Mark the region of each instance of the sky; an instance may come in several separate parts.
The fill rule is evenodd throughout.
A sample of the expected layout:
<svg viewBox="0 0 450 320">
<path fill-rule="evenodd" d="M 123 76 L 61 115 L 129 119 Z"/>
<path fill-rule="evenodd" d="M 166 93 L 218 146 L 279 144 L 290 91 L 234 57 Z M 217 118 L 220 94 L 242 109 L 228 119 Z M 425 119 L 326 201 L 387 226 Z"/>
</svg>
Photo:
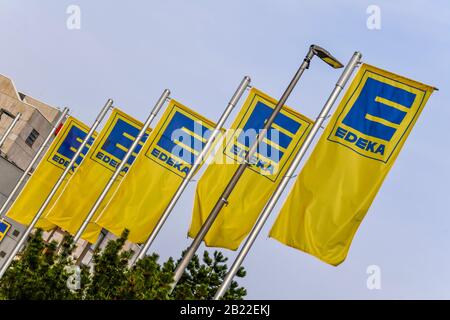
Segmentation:
<svg viewBox="0 0 450 320">
<path fill-rule="evenodd" d="M 448 138 L 450 71 L 450 3 L 446 1 L 383 1 L 345 0 L 341 1 L 247 0 L 208 1 L 204 0 L 128 1 L 0 0 L 0 73 L 12 78 L 18 90 L 57 107 L 70 106 L 73 115 L 90 124 L 107 99 L 113 98 L 116 106 L 144 121 L 164 88 L 169 88 L 174 98 L 212 120 L 217 120 L 244 75 L 252 76 L 252 85 L 275 97 L 280 96 L 304 57 L 310 44 L 320 44 L 343 62 L 347 62 L 355 51 L 361 51 L 365 62 L 439 88 L 430 99 L 356 235 L 346 261 L 338 267 L 332 267 L 311 256 L 283 245 L 266 237 L 287 192 L 276 208 L 244 263 L 248 274 L 238 282 L 248 289 L 248 299 L 450 299 L 450 221 L 448 197 L 450 176 L 450 144 Z M 286 104 L 311 118 L 315 118 L 341 74 L 315 59 Z M 171 256 L 177 258 L 190 242 L 186 235 L 190 223 L 195 185 L 194 181 L 186 191 L 151 249 L 161 255 L 162 262 Z M 67 29 L 67 7 L 77 5 L 81 11 L 81 29 Z M 380 9 L 381 29 L 369 29 L 367 7 L 374 4 Z M 368 267 L 378 267 L 381 287 L 377 289 L 368 289 Z M 225 255 L 232 260 L 236 253 L 225 249 Z"/>
</svg>

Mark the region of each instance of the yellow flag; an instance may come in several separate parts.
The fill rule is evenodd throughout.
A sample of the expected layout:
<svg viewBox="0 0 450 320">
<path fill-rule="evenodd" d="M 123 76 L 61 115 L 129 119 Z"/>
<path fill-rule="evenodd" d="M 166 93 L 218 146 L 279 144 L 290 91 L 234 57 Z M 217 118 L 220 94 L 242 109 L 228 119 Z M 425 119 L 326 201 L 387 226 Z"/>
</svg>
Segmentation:
<svg viewBox="0 0 450 320">
<path fill-rule="evenodd" d="M 312 125 L 312 121 L 304 116 L 289 108 L 284 106 L 259 148 L 256 155 L 250 160 L 251 165 L 243 175 L 228 199 L 228 203 L 222 210 L 205 238 L 205 242 L 209 246 L 229 248 L 235 250 L 250 231 L 258 216 L 286 172 L 294 156 L 301 146 Z M 232 126 L 231 138 L 225 138 L 220 152 L 215 155 L 214 161 L 207 169 L 201 178 L 197 186 L 192 221 L 188 236 L 195 237 L 241 162 L 242 162 L 251 145 L 256 141 L 257 135 L 272 112 L 277 102 L 276 100 L 256 89 L 252 89 L 243 107 Z"/>
<path fill-rule="evenodd" d="M 8 217 L 24 225 L 29 225 L 47 197 L 55 184 L 84 140 L 90 128 L 73 117 L 69 117 L 57 134 L 53 142 L 14 203 L 7 214 Z M 37 226 L 46 230 L 52 229 L 55 225 L 44 219 L 40 219 Z M 78 159 L 75 166 L 79 164 L 83 156 L 87 153 L 89 148 L 93 141 L 93 137 Z M 50 205 L 55 201 L 57 193 Z M 61 188 L 64 187 L 64 182 Z"/>
<path fill-rule="evenodd" d="M 123 158 L 137 136 L 143 125 L 142 123 L 117 109 L 114 109 L 109 119 L 80 166 L 70 178 L 68 182 L 63 189 L 59 197 L 44 215 L 45 219 L 67 231 L 72 234 L 76 233 L 92 207 Z M 101 229 L 91 222 L 82 237 L 82 238 L 92 243 L 95 242 Z M 130 164 L 134 161 L 136 154 L 142 146 L 142 140 L 136 151 L 129 160 L 118 180 L 120 181 L 121 176 L 128 171 Z M 117 180 L 111 191 L 112 193 L 118 182 Z M 104 202 L 108 201 L 108 195 Z"/>
<path fill-rule="evenodd" d="M 125 228 L 130 231 L 129 240 L 135 243 L 141 243 L 145 241 L 153 230 L 156 224 L 197 157 L 204 147 L 213 129 L 215 124 L 176 101 L 172 99 L 169 106 L 144 146 L 143 152 L 139 154 L 133 167 L 123 180 L 114 196 L 100 215 L 96 218 L 94 223 L 119 236 Z"/>
<path fill-rule="evenodd" d="M 280 213 L 269 235 L 285 244 L 313 255 L 330 265 L 338 265 L 345 260 L 354 235 L 400 151 L 404 143 L 433 90 L 430 86 L 425 85 L 368 65 L 363 65 L 359 71 L 299 176 Z"/>
</svg>

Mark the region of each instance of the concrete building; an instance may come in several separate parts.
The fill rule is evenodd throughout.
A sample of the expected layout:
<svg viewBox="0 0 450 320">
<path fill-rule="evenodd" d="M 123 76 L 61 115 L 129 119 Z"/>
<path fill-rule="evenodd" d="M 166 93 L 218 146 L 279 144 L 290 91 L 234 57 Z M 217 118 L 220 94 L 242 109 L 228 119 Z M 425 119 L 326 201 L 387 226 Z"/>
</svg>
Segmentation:
<svg viewBox="0 0 450 320">
<path fill-rule="evenodd" d="M 51 131 L 60 114 L 60 110 L 31 97 L 21 92 L 17 91 L 13 81 L 6 76 L 0 75 L 0 137 L 3 137 L 7 129 L 11 124 L 13 120 L 11 117 L 21 113 L 20 119 L 14 126 L 6 138 L 5 142 L 0 148 L 0 205 L 3 204 L 27 166 L 28 166 L 37 151 L 42 145 L 45 139 Z M 0 243 L 0 265 L 21 236 L 26 227 L 6 218 L 6 222 L 10 224 L 10 228 Z"/>
<path fill-rule="evenodd" d="M 21 113 L 21 117 L 19 121 L 8 136 L 4 144 L 0 149 L 0 155 L 24 171 L 37 151 L 44 141 L 45 137 L 49 134 L 60 113 L 60 110 L 37 100 L 23 93 L 17 91 L 12 80 L 0 74 L 0 109 L 3 109 L 14 115 Z M 0 136 L 2 136 L 13 119 L 4 115 L 0 119 Z"/>
<path fill-rule="evenodd" d="M 14 164 L 10 162 L 4 158 L 0 156 L 0 205 L 3 204 L 15 185 L 18 180 L 23 173 L 23 171 Z M 19 239 L 25 229 L 24 226 L 6 218 L 6 223 L 11 226 L 6 234 L 0 236 L 2 238 L 0 242 L 0 266 L 2 266 L 4 261 Z M 0 223 L 4 228 L 6 224 Z"/>
</svg>

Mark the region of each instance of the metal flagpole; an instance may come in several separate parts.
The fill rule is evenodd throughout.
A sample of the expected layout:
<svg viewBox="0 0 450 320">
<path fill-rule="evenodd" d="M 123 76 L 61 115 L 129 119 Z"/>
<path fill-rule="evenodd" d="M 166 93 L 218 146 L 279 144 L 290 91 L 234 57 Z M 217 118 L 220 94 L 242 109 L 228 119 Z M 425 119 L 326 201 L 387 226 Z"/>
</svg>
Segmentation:
<svg viewBox="0 0 450 320">
<path fill-rule="evenodd" d="M 73 157 L 61 175 L 44 202 L 36 214 L 12 252 L 9 256 L 5 263 L 2 267 L 0 271 L 0 279 L 1 279 L 9 267 L 15 257 L 27 240 L 28 237 L 31 233 L 36 224 L 41 217 L 45 210 L 48 206 L 66 177 L 75 165 L 76 161 L 94 133 L 96 129 L 112 106 L 113 100 L 109 99 L 105 105 L 100 112 L 82 143 Z"/>
<path fill-rule="evenodd" d="M 230 269 L 220 287 L 214 296 L 214 300 L 218 300 L 222 298 L 242 264 L 243 261 L 248 253 L 261 230 L 287 185 L 290 179 L 294 174 L 296 169 L 302 160 L 317 133 L 330 112 L 333 105 L 359 63 L 362 56 L 360 52 L 355 52 L 341 75 L 318 117 L 311 130 L 293 161 L 290 167 L 262 212 Z"/>
<path fill-rule="evenodd" d="M 106 234 L 107 235 L 105 232 L 101 232 L 100 235 L 100 237 L 94 245 L 93 249 L 92 250 L 94 251 L 101 248 L 101 246 L 106 238 Z"/>
<path fill-rule="evenodd" d="M 0 217 L 5 213 L 8 206 L 11 202 L 23 183 L 26 179 L 28 175 L 31 171 L 52 138 L 58 129 L 59 125 L 63 122 L 69 111 L 69 108 L 64 108 L 60 116 L 50 132 L 41 146 L 27 167 L 15 186 L 2 206 L 0 210 Z"/>
<path fill-rule="evenodd" d="M 249 85 L 251 81 L 250 77 L 245 76 L 229 102 L 207 142 L 205 146 L 197 158 L 181 184 L 178 188 L 175 194 L 159 219 L 155 227 L 145 243 L 140 249 L 132 262 L 132 266 L 139 260 L 145 257 L 148 250 L 162 228 L 165 222 L 173 210 L 176 204 L 186 188 L 205 158 L 212 146 L 229 116 L 236 105 Z"/>
<path fill-rule="evenodd" d="M 228 204 L 228 199 L 235 186 L 246 169 L 250 165 L 250 160 L 256 151 L 259 145 L 265 137 L 268 129 L 271 127 L 275 119 L 281 110 L 305 70 L 309 68 L 310 62 L 313 57 L 317 56 L 334 68 L 339 68 L 343 65 L 324 49 L 316 45 L 312 45 L 302 63 L 275 107 L 271 115 L 266 122 L 264 127 L 257 137 L 257 139 L 250 149 L 245 158 L 236 171 L 222 194 L 199 231 L 197 235 L 183 257 L 180 263 L 176 268 L 172 285 L 172 290 L 174 289 L 204 238 L 214 222 L 224 205 Z"/>
<path fill-rule="evenodd" d="M 156 104 L 153 108 L 150 114 L 136 138 L 124 157 L 120 163 L 116 168 L 114 173 L 104 188 L 102 192 L 91 209 L 80 227 L 76 233 L 73 240 L 74 243 L 77 243 L 86 229 L 89 223 L 105 198 L 116 180 L 117 179 L 127 163 L 127 162 L 132 155 L 144 136 L 150 125 L 168 98 L 170 94 L 170 90 L 165 89 Z"/>
<path fill-rule="evenodd" d="M 2 147 L 8 136 L 11 132 L 16 124 L 20 119 L 22 115 L 23 114 L 19 113 L 14 117 L 12 122 L 8 127 L 5 133 L 0 140 L 0 148 Z"/>
</svg>

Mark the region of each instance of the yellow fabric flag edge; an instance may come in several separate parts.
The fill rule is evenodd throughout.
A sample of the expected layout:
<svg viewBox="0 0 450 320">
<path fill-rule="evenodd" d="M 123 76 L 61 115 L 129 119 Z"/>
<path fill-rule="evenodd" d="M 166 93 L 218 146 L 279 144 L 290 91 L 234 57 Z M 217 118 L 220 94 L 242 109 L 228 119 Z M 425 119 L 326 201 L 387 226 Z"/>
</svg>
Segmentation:
<svg viewBox="0 0 450 320">
<path fill-rule="evenodd" d="M 192 119 L 206 127 L 208 127 L 213 131 L 217 124 L 208 119 L 197 112 L 174 99 L 171 99 L 165 111 L 156 125 L 151 135 L 147 140 L 141 151 L 136 158 L 136 164 L 140 165 L 142 158 L 153 163 L 155 161 L 148 158 L 147 153 L 149 153 L 152 147 L 155 146 L 159 138 L 161 138 L 163 132 L 167 121 L 173 116 L 174 112 L 180 112 L 187 115 Z M 92 222 L 99 226 L 118 236 L 124 231 L 121 229 L 114 230 L 113 228 L 106 226 L 102 222 L 103 216 L 107 208 L 109 207 L 116 196 L 119 189 L 119 186 L 113 195 L 98 216 Z M 135 235 L 130 231 L 129 241 L 136 243 L 144 242 L 148 235 L 146 235 L 142 241 L 136 241 Z M 205 160 L 208 156 L 209 152 L 213 151 L 215 143 L 221 139 L 217 138 L 209 151 L 204 158 Z M 172 174 L 179 176 L 163 166 L 163 168 Z M 128 183 L 127 177 L 120 182 L 122 183 Z M 131 169 L 140 169 L 139 167 L 133 168 Z M 222 133 L 226 129 L 221 129 Z M 178 178 L 182 180 L 184 178 L 180 177 Z M 196 172 L 201 168 L 200 166 Z"/>
<path fill-rule="evenodd" d="M 18 213 L 14 213 L 13 216 L 9 216 L 15 208 L 14 208 L 20 199 L 22 192 L 28 187 L 30 182 L 33 182 L 33 175 L 40 172 L 45 165 L 47 161 L 52 165 L 61 170 L 61 175 L 65 168 L 55 164 L 50 161 L 55 152 L 64 141 L 61 136 L 66 136 L 69 132 L 72 127 L 75 126 L 80 128 L 87 133 L 90 128 L 85 124 L 79 120 L 72 116 L 68 116 L 63 125 L 59 130 L 49 147 L 34 171 L 23 187 L 16 199 L 8 210 L 5 216 L 21 224 L 25 225 L 29 225 L 32 219 L 32 217 L 29 222 L 24 221 L 22 218 L 18 217 Z M 51 223 L 43 217 L 37 222 L 37 227 L 47 231 L 54 228 L 56 226 Z M 92 136 L 95 137 L 96 133 Z M 68 174 L 72 174 L 71 172 Z"/>
<path fill-rule="evenodd" d="M 97 215 L 101 212 L 97 211 L 94 216 L 94 217 L 89 223 L 87 228 L 82 235 L 81 238 L 86 241 L 92 244 L 97 241 L 102 229 L 103 228 L 95 223 L 95 215 Z M 143 122 L 127 113 L 118 107 L 113 107 L 111 114 L 115 113 L 115 117 L 120 117 L 128 122 L 137 124 L 141 127 L 143 127 Z M 112 197 L 114 196 L 121 183 L 126 174 L 120 174 L 119 181 L 115 181 L 115 186 L 107 193 Z M 142 145 L 141 150 L 138 155 L 141 154 L 143 149 L 153 130 L 154 129 L 150 127 L 146 130 L 147 138 Z M 102 145 L 102 141 L 108 138 L 111 132 L 115 128 L 111 125 L 109 131 L 103 135 L 102 139 L 97 146 Z M 102 204 L 105 205 L 109 202 L 103 201 Z M 96 150 L 96 148 L 93 148 L 93 154 Z M 91 155 L 90 159 L 95 161 Z M 115 118 L 111 120 L 114 122 Z M 105 126 L 108 124 L 106 122 Z M 122 236 L 120 234 L 118 237 Z"/>
<path fill-rule="evenodd" d="M 250 90 L 246 99 L 234 120 L 230 128 L 236 130 L 242 122 L 243 119 L 245 119 L 249 109 L 254 103 L 255 98 L 259 101 L 266 100 L 274 106 L 272 111 L 279 101 L 264 92 L 254 87 Z M 303 135 L 307 135 L 314 123 L 314 121 L 292 108 L 286 105 L 282 107 L 283 113 L 288 113 L 290 118 L 295 117 L 307 123 Z M 193 228 L 194 223 L 192 219 L 187 234 L 188 237 L 195 238 L 198 232 L 194 232 Z M 304 142 L 300 143 L 303 138 L 300 138 L 299 143 L 294 148 L 289 157 L 295 157 Z M 218 247 L 215 243 L 211 244 L 207 236 L 203 240 L 204 245 L 207 247 Z M 221 248 L 236 251 L 240 245 L 226 247 L 220 246 Z M 217 154 L 224 153 L 227 146 L 225 144 L 217 150 Z M 290 164 L 292 160 L 288 159 L 286 163 Z M 195 198 L 199 196 L 196 190 L 195 194 Z M 199 201 L 197 198 L 193 202 Z M 192 215 L 196 215 L 194 211 Z M 286 171 L 287 169 L 281 169 Z"/>
<path fill-rule="evenodd" d="M 83 162 L 77 167 L 84 169 L 86 165 L 90 168 L 99 165 L 105 167 L 99 160 L 95 158 L 95 154 L 108 138 L 114 128 L 113 124 L 117 122 L 119 119 L 123 119 L 127 122 L 136 124 L 142 127 L 142 122 L 140 121 L 116 107 L 114 107 L 111 111 L 110 115 L 103 127 L 97 135 L 85 156 Z M 61 205 L 61 200 L 63 204 L 68 201 L 65 197 L 66 196 L 67 188 L 74 188 L 72 180 L 74 176 L 76 177 L 85 173 L 76 170 L 70 177 L 65 185 L 62 186 L 53 203 L 46 211 L 42 217 L 47 221 L 49 221 L 63 230 L 73 234 L 77 231 L 74 229 L 72 230 L 73 225 L 70 225 L 67 219 L 63 213 L 55 213 L 56 208 Z M 82 237 L 86 241 L 86 234 L 93 238 L 97 238 L 100 230 L 93 230 L 90 223 L 88 228 Z M 115 169 L 108 168 L 106 167 L 105 172 L 108 172 L 112 175 Z M 58 210 L 58 212 L 65 212 L 65 210 Z"/>
<path fill-rule="evenodd" d="M 258 95 L 268 100 L 275 105 L 278 103 L 278 100 L 268 95 L 264 92 L 254 87 L 252 87 L 248 95 L 249 98 L 252 95 Z M 293 114 L 297 117 L 305 121 L 310 123 L 310 125 L 314 124 L 315 121 L 302 114 L 293 108 L 286 105 L 284 105 L 283 108 L 284 110 Z M 251 103 L 251 102 L 246 100 L 243 106 L 242 105 L 242 109 L 246 108 L 247 110 Z M 235 124 L 233 121 L 233 125 Z"/>
<path fill-rule="evenodd" d="M 171 106 L 171 103 L 173 103 L 173 105 L 178 107 L 182 109 L 186 112 L 192 115 L 200 120 L 204 122 L 209 126 L 213 128 L 216 127 L 216 123 L 210 120 L 204 116 L 200 114 L 196 111 L 179 102 L 178 100 L 172 99 L 171 100 L 168 106 L 167 105 L 167 109 L 168 111 Z"/>
<path fill-rule="evenodd" d="M 400 80 L 407 85 L 413 87 L 423 90 L 425 94 L 416 114 L 404 133 L 404 134 L 400 141 L 403 146 L 411 131 L 434 90 L 438 90 L 436 87 L 428 85 L 382 69 L 373 66 L 368 64 L 362 64 L 358 74 L 356 74 L 351 84 L 348 88 L 344 96 L 340 102 L 322 135 L 316 145 L 317 146 L 323 139 L 326 140 L 329 133 L 329 128 L 335 121 L 339 117 L 339 113 L 342 112 L 359 84 L 355 80 L 362 77 L 365 71 L 369 70 L 396 81 Z M 349 240 L 350 240 L 343 255 L 336 259 L 330 259 L 317 255 L 312 252 L 308 251 L 304 244 L 300 245 L 295 244 L 293 240 L 288 238 L 286 234 L 282 235 L 276 235 L 274 230 L 277 225 L 279 214 L 269 233 L 268 237 L 273 239 L 280 243 L 292 248 L 296 249 L 316 258 L 321 261 L 336 267 L 345 261 L 354 237 L 361 223 L 368 212 L 368 209 L 363 217 L 353 229 Z M 389 159 L 391 168 L 401 150 L 401 148 L 395 150 L 391 159 Z M 282 207 L 282 208 L 286 205 L 287 201 L 295 190 L 295 187 L 299 177 L 290 191 Z M 384 180 L 388 171 L 382 179 L 379 187 L 374 191 L 375 195 L 368 207 L 370 207 Z"/>
</svg>

